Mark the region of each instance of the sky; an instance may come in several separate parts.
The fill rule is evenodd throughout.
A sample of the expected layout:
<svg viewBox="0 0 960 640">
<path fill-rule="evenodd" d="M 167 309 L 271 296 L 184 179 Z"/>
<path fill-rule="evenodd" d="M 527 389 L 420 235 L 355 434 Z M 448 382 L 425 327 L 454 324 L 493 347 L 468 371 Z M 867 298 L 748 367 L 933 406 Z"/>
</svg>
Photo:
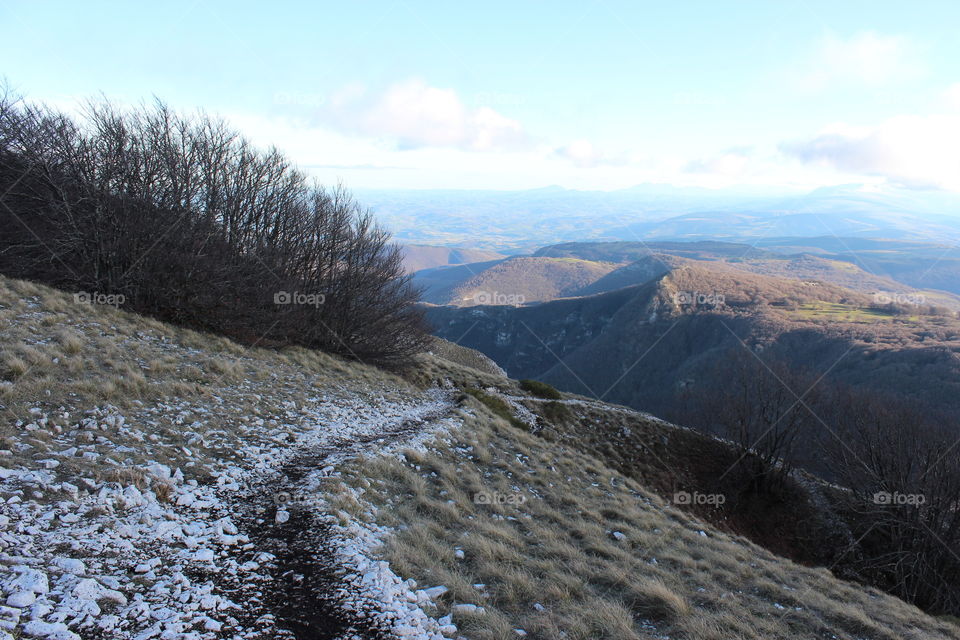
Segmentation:
<svg viewBox="0 0 960 640">
<path fill-rule="evenodd" d="M 0 78 L 24 97 L 74 111 L 90 98 L 134 105 L 156 96 L 183 111 L 199 110 L 224 118 L 260 146 L 275 145 L 324 183 L 342 182 L 355 189 L 388 188 L 524 189 L 555 185 L 579 189 L 616 189 L 649 182 L 717 188 L 739 186 L 806 188 L 846 183 L 960 191 L 960 2 L 766 0 L 653 2 L 519 0 L 481 3 L 360 0 L 353 2 L 73 2 L 6 0 L 0 4 Z"/>
</svg>

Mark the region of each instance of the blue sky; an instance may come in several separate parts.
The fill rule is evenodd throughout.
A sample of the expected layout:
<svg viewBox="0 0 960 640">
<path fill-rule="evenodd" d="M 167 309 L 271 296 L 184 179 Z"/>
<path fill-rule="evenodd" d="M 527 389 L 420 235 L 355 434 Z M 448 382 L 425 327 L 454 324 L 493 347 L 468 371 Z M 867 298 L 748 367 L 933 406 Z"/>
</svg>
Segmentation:
<svg viewBox="0 0 960 640">
<path fill-rule="evenodd" d="M 223 116 L 259 144 L 275 144 L 327 183 L 340 179 L 355 188 L 526 188 L 557 184 L 568 187 L 610 189 L 651 181 L 705 186 L 768 185 L 806 188 L 848 182 L 960 190 L 960 2 L 697 2 L 531 1 L 471 3 L 392 1 L 274 3 L 208 2 L 133 3 L 7 2 L 0 4 L 0 72 L 19 93 L 69 109 L 99 93 L 126 104 L 157 96 L 184 110 L 199 108 Z"/>
</svg>

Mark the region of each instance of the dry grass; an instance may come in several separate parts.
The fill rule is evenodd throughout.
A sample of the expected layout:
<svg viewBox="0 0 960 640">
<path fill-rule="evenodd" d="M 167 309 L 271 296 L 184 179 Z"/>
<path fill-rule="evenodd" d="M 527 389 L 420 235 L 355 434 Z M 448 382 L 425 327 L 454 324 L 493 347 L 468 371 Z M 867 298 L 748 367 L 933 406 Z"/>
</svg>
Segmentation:
<svg viewBox="0 0 960 640">
<path fill-rule="evenodd" d="M 140 474 L 147 459 L 181 469 L 185 475 L 203 482 L 208 460 L 231 461 L 239 443 L 254 444 L 261 436 L 257 421 L 282 420 L 318 395 L 336 395 L 340 389 L 394 397 L 417 392 L 409 382 L 381 370 L 298 347 L 280 351 L 244 347 L 224 338 L 179 328 L 117 309 L 76 303 L 70 294 L 32 283 L 0 277 L 0 452 L 2 466 L 37 466 L 35 460 L 48 452 L 54 437 L 77 444 L 77 456 L 65 458 L 56 471 L 72 481 L 86 477 L 143 487 L 147 480 L 123 474 Z M 120 425 L 65 431 L 96 409 L 96 419 L 117 411 L 133 422 L 151 429 L 149 447 Z M 169 493 L 169 488 L 155 483 L 150 487 L 159 497 Z M 40 424 L 36 416 L 47 416 Z"/>
<path fill-rule="evenodd" d="M 582 640 L 668 637 L 691 640 L 768 640 L 776 638 L 923 639 L 960 638 L 958 629 L 888 595 L 837 580 L 826 570 L 803 567 L 776 556 L 742 538 L 730 536 L 669 505 L 643 487 L 587 455 L 561 444 L 545 445 L 544 441 L 494 415 L 480 400 L 465 395 L 462 405 L 466 427 L 450 439 L 434 442 L 426 452 L 408 452 L 401 458 L 370 457 L 356 462 L 347 474 L 347 482 L 364 488 L 364 496 L 376 506 L 377 522 L 396 528 L 383 554 L 399 576 L 416 579 L 421 586 L 446 585 L 449 589 L 437 613 L 445 614 L 455 602 L 483 605 L 487 613 L 453 615 L 464 637 L 479 640 L 517 638 L 514 629 L 524 629 L 530 638 Z M 477 504 L 476 494 L 503 496 L 503 504 Z M 354 506 L 355 517 L 368 517 L 366 506 Z"/>
</svg>

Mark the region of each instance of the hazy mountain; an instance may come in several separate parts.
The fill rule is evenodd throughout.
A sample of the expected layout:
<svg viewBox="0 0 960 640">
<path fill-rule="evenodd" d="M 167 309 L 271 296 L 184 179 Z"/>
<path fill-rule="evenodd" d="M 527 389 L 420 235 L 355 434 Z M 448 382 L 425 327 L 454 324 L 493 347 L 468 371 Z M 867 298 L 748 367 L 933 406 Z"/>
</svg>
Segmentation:
<svg viewBox="0 0 960 640">
<path fill-rule="evenodd" d="M 753 240 L 772 237 L 830 235 L 960 242 L 960 196 L 944 192 L 842 185 L 805 192 L 788 192 L 765 189 L 705 189 L 641 184 L 633 188 L 611 191 L 578 191 L 555 187 L 523 191 L 415 190 L 364 190 L 357 194 L 404 243 L 465 246 L 511 252 L 531 250 L 537 246 L 575 240 L 685 240 L 708 239 Z"/>
</svg>

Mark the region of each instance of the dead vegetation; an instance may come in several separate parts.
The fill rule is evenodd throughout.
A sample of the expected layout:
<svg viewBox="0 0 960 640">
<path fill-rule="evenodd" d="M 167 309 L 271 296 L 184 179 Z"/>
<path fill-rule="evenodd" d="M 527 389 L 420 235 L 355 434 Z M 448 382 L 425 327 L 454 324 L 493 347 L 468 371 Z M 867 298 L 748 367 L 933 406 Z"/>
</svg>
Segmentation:
<svg viewBox="0 0 960 640">
<path fill-rule="evenodd" d="M 396 528 L 383 555 L 400 576 L 416 579 L 421 586 L 443 585 L 449 588 L 438 613 L 451 611 L 465 638 L 514 639 L 518 628 L 533 638 L 618 639 L 665 637 L 705 640 L 793 638 L 960 638 L 958 630 L 893 597 L 836 579 L 827 570 L 804 567 L 778 557 L 740 537 L 728 535 L 679 510 L 596 459 L 563 444 L 544 445 L 544 441 L 496 416 L 483 402 L 467 395 L 463 401 L 466 427 L 450 439 L 433 443 L 424 451 L 407 451 L 401 458 L 371 457 L 350 468 L 346 481 L 364 489 L 364 497 L 376 506 L 376 522 Z M 484 611 L 460 609 L 457 604 L 476 604 Z M 362 506 L 355 506 L 355 517 L 370 517 Z"/>
</svg>

